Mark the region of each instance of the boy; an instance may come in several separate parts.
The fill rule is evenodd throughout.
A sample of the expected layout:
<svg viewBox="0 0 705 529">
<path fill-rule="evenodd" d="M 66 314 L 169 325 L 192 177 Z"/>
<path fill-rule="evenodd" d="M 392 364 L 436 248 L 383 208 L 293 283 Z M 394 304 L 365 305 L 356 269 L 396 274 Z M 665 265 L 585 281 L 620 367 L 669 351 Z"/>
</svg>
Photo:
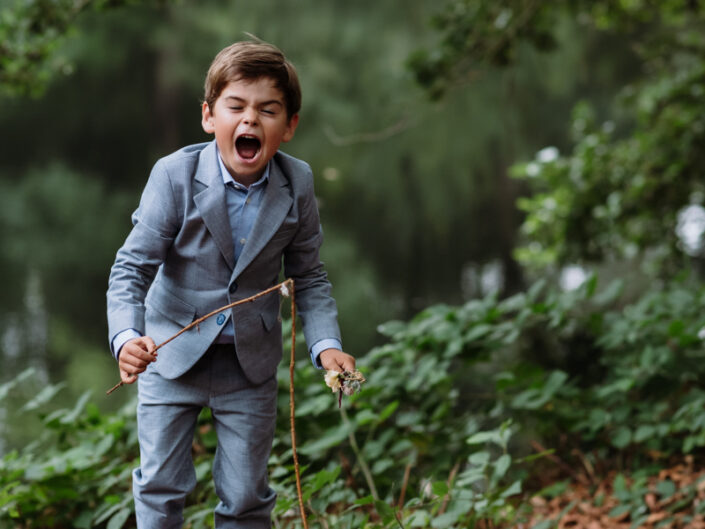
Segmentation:
<svg viewBox="0 0 705 529">
<path fill-rule="evenodd" d="M 219 52 L 207 73 L 201 123 L 204 131 L 215 136 L 214 141 L 184 148 L 156 162 L 132 219 L 134 227 L 117 255 L 111 271 L 107 296 L 109 335 L 123 382 L 132 383 L 138 379 L 138 426 L 141 460 L 132 477 L 138 528 L 181 528 L 184 499 L 197 483 L 190 452 L 197 416 L 204 405 L 211 409 L 218 440 L 213 469 L 215 488 L 221 501 L 214 511 L 217 528 L 258 529 L 270 528 L 275 495 L 268 485 L 266 468 L 274 432 L 276 407 L 276 368 L 283 352 L 278 294 L 268 295 L 215 316 L 161 348 L 157 357 L 154 343 L 160 343 L 197 318 L 223 305 L 246 298 L 277 283 L 283 261 L 285 276 L 295 279 L 297 307 L 314 364 L 327 370 L 354 370 L 355 359 L 341 350 L 336 308 L 318 252 L 322 240 L 310 166 L 277 150 L 294 136 L 302 97 L 295 70 L 278 48 L 260 41 L 236 43 Z"/>
</svg>

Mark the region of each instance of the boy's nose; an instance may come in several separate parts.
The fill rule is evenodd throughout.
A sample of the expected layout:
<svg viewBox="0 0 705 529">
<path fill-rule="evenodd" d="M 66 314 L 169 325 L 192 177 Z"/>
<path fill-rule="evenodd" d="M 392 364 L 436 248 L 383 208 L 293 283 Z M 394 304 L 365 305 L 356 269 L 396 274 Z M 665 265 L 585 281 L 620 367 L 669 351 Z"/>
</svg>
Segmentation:
<svg viewBox="0 0 705 529">
<path fill-rule="evenodd" d="M 253 125 L 257 123 L 257 115 L 256 110 L 252 109 L 247 109 L 244 113 L 243 121 L 247 124 Z"/>
</svg>

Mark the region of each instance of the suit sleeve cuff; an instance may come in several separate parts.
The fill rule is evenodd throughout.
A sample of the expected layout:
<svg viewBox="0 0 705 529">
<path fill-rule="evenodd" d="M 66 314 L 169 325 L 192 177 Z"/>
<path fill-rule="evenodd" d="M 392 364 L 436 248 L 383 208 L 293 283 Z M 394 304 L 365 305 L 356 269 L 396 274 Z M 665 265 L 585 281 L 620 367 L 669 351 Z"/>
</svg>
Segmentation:
<svg viewBox="0 0 705 529">
<path fill-rule="evenodd" d="M 130 328 L 122 331 L 117 334 L 113 339 L 111 343 L 111 349 L 114 357 L 118 361 L 120 352 L 124 344 L 131 339 L 139 337 L 143 335 L 135 329 Z"/>
<path fill-rule="evenodd" d="M 320 353 L 327 349 L 332 348 L 342 350 L 342 345 L 340 341 L 336 339 L 332 338 L 323 339 L 313 344 L 310 351 L 311 359 L 314 366 L 319 369 L 323 369 L 319 359 Z"/>
</svg>

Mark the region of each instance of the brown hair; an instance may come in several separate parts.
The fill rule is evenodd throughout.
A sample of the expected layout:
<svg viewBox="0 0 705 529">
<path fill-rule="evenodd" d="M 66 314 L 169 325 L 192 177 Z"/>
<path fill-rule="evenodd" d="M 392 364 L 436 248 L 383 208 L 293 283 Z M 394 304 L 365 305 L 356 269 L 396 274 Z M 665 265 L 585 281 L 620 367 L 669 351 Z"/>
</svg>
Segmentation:
<svg viewBox="0 0 705 529">
<path fill-rule="evenodd" d="M 237 42 L 221 50 L 214 59 L 208 71 L 205 82 L 205 100 L 212 112 L 216 100 L 226 85 L 230 82 L 242 79 L 253 80 L 263 77 L 271 78 L 284 97 L 287 113 L 289 119 L 300 111 L 301 103 L 301 90 L 295 68 L 278 48 L 261 40 Z"/>
</svg>

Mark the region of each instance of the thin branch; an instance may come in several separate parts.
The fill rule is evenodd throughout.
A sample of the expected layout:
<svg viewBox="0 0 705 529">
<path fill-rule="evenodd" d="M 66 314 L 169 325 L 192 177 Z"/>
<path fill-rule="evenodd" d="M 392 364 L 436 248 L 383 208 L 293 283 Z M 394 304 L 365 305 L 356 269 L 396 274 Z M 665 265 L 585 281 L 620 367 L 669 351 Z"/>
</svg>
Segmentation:
<svg viewBox="0 0 705 529">
<path fill-rule="evenodd" d="M 438 512 L 438 516 L 444 513 L 450 500 L 450 491 L 460 467 L 460 462 L 457 462 L 452 468 L 448 478 L 447 483 L 448 491 L 445 496 L 442 504 Z"/>
<path fill-rule="evenodd" d="M 194 321 L 160 344 L 153 350 L 155 352 L 185 332 L 191 329 L 211 317 L 223 311 L 245 303 L 254 301 L 263 296 L 279 289 L 284 285 L 290 282 L 293 284 L 293 280 L 287 278 L 287 280 L 247 298 L 229 304 L 219 308 Z M 120 382 L 105 393 L 109 395 L 125 383 L 121 380 Z M 292 288 L 292 299 L 293 297 L 293 285 Z"/>
<path fill-rule="evenodd" d="M 295 322 L 296 318 L 294 284 L 292 279 L 287 280 L 290 289 L 291 301 L 291 340 L 290 363 L 290 421 L 291 431 L 292 451 L 295 469 L 296 482 L 300 511 L 304 529 L 308 529 L 307 520 L 303 500 L 299 465 L 296 447 L 295 416 L 294 372 L 295 360 Z"/>
<path fill-rule="evenodd" d="M 365 460 L 357 443 L 348 418 L 344 407 L 340 407 L 341 416 L 345 425 L 349 429 L 348 438 L 352 448 L 356 456 L 368 486 L 372 495 L 375 500 L 379 500 L 379 496 L 374 482 L 372 474 Z"/>
<path fill-rule="evenodd" d="M 323 132 L 332 144 L 338 146 L 348 146 L 361 143 L 371 143 L 385 140 L 398 134 L 411 127 L 411 123 L 409 117 L 404 117 L 394 124 L 386 128 L 379 131 L 353 134 L 346 136 L 339 136 L 330 125 L 323 126 Z"/>
<path fill-rule="evenodd" d="M 411 468 L 413 463 L 411 461 L 406 465 L 405 469 L 402 485 L 399 499 L 397 504 L 399 508 L 402 508 L 404 504 L 405 496 L 409 481 Z"/>
<path fill-rule="evenodd" d="M 582 473 L 578 473 L 573 467 L 554 454 L 550 453 L 545 456 L 554 462 L 577 481 L 588 486 L 591 484 L 589 479 L 586 478 Z M 530 444 L 538 453 L 548 452 L 538 441 L 532 440 Z"/>
</svg>

